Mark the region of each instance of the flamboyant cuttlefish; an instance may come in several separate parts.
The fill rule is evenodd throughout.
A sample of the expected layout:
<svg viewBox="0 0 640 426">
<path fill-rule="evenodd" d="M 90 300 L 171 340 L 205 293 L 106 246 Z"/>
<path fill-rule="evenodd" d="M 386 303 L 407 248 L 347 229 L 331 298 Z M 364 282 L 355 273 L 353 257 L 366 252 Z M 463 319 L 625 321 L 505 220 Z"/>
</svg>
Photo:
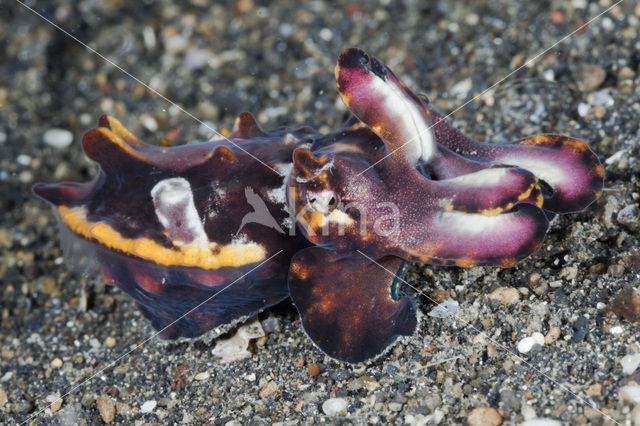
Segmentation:
<svg viewBox="0 0 640 426">
<path fill-rule="evenodd" d="M 382 62 L 355 48 L 343 51 L 334 70 L 340 95 L 353 114 L 341 130 L 323 135 L 308 128 L 263 132 L 249 113 L 240 114 L 229 136 L 196 144 L 168 147 L 145 145 L 112 117 L 101 117 L 98 128 L 89 131 L 82 140 L 85 153 L 101 167 L 92 183 L 36 184 L 34 193 L 57 206 L 66 249 L 95 257 L 102 267 L 105 280 L 129 294 L 164 339 L 199 336 L 213 328 L 251 316 L 290 296 L 300 314 L 304 330 L 319 348 L 334 359 L 350 362 L 366 361 L 382 353 L 399 337 L 413 335 L 417 324 L 415 308 L 408 297 L 397 294 L 404 261 L 464 266 L 483 265 L 511 266 L 541 247 L 551 215 L 581 210 L 598 198 L 603 187 L 603 169 L 597 157 L 583 142 L 559 134 L 538 135 L 507 144 L 482 144 L 463 135 L 423 96 L 412 93 Z"/>
</svg>

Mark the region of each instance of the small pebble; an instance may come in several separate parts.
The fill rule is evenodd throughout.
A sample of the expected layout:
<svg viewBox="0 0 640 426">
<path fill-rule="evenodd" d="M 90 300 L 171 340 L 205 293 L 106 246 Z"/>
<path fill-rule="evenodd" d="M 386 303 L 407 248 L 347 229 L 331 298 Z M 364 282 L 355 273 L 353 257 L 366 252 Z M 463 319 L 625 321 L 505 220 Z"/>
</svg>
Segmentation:
<svg viewBox="0 0 640 426">
<path fill-rule="evenodd" d="M 480 20 L 480 16 L 474 13 L 471 13 L 465 17 L 465 23 L 469 25 L 474 26 L 478 24 Z"/>
<path fill-rule="evenodd" d="M 278 331 L 281 329 L 280 322 L 278 318 L 271 316 L 261 322 L 262 330 L 263 328 L 264 333 L 268 334 L 271 333 Z"/>
<path fill-rule="evenodd" d="M 499 426 L 502 422 L 502 417 L 495 409 L 488 407 L 477 407 L 470 412 L 467 418 L 468 423 L 472 426 Z"/>
<path fill-rule="evenodd" d="M 2 389 L 0 387 L 0 408 L 5 405 L 8 399 L 6 392 Z"/>
<path fill-rule="evenodd" d="M 389 402 L 388 408 L 392 411 L 401 411 L 402 409 L 403 404 L 395 402 L 391 402 L 390 404 Z"/>
<path fill-rule="evenodd" d="M 634 77 L 635 77 L 635 71 L 631 68 L 627 66 L 625 66 L 619 70 L 618 75 L 621 79 L 630 79 Z"/>
<path fill-rule="evenodd" d="M 110 348 L 112 348 L 116 346 L 116 340 L 114 337 L 110 336 L 108 336 L 105 340 L 105 345 Z"/>
<path fill-rule="evenodd" d="M 124 417 L 128 417 L 131 413 L 131 408 L 129 404 L 122 402 L 118 402 L 116 406 L 116 410 L 118 414 L 122 415 Z"/>
<path fill-rule="evenodd" d="M 53 414 L 54 413 L 55 413 L 60 410 L 60 409 L 62 405 L 63 401 L 59 394 L 55 393 L 56 394 L 51 394 L 47 396 L 45 400 L 50 403 L 49 408 Z"/>
<path fill-rule="evenodd" d="M 633 374 L 640 364 L 640 353 L 636 353 L 638 354 L 633 354 L 627 355 L 620 359 L 620 363 L 622 367 L 623 374 L 628 375 Z"/>
<path fill-rule="evenodd" d="M 544 339 L 544 343 L 548 345 L 549 345 L 555 342 L 559 338 L 561 334 L 561 330 L 559 328 L 555 327 L 551 327 L 548 332 Z"/>
<path fill-rule="evenodd" d="M 613 22 L 613 20 L 607 16 L 606 16 L 602 19 L 601 24 L 602 26 L 605 31 L 611 31 L 614 29 L 615 25 Z"/>
<path fill-rule="evenodd" d="M 584 103 L 583 102 L 579 103 L 577 108 L 578 114 L 582 117 L 586 117 L 586 116 L 589 112 L 591 108 L 591 107 L 588 103 Z"/>
<path fill-rule="evenodd" d="M 57 128 L 53 128 L 46 131 L 43 135 L 43 139 L 46 144 L 55 148 L 62 149 L 68 147 L 72 143 L 73 139 L 73 135 L 69 130 Z"/>
<path fill-rule="evenodd" d="M 160 407 L 167 407 L 170 403 L 171 405 L 171 398 L 164 396 L 162 397 L 160 397 L 157 401 L 157 406 Z"/>
<path fill-rule="evenodd" d="M 542 345 L 545 343 L 545 339 L 543 335 L 539 332 L 535 332 L 530 336 L 524 338 L 517 343 L 517 348 L 520 353 L 528 353 L 532 349 L 534 345 L 539 344 L 537 345 Z"/>
<path fill-rule="evenodd" d="M 481 332 L 472 339 L 472 343 L 475 344 L 479 344 L 483 346 L 485 346 L 487 343 L 487 337 L 485 333 L 483 332 Z"/>
<path fill-rule="evenodd" d="M 541 275 L 539 273 L 535 272 L 531 274 L 528 279 L 528 282 L 531 287 L 536 287 L 539 283 L 541 279 Z"/>
<path fill-rule="evenodd" d="M 171 36 L 164 40 L 165 48 L 168 53 L 175 54 L 179 53 L 185 50 L 188 46 L 188 40 L 181 35 L 177 34 Z"/>
<path fill-rule="evenodd" d="M 208 371 L 204 371 L 206 372 L 202 372 L 197 374 L 196 373 L 195 380 L 202 381 L 208 380 L 210 376 L 210 374 Z"/>
<path fill-rule="evenodd" d="M 619 211 L 616 218 L 618 222 L 623 225 L 628 227 L 633 230 L 640 228 L 640 211 L 635 205 L 631 204 L 626 206 Z"/>
<path fill-rule="evenodd" d="M 113 401 L 109 396 L 105 395 L 101 395 L 96 398 L 96 403 L 100 414 L 102 418 L 105 423 L 109 423 L 113 422 L 115 415 L 115 405 Z"/>
<path fill-rule="evenodd" d="M 573 324 L 574 333 L 571 338 L 573 342 L 582 342 L 585 338 L 589 332 L 591 327 L 590 320 L 583 316 L 580 316 Z"/>
<path fill-rule="evenodd" d="M 575 74 L 576 81 L 581 91 L 592 91 L 597 89 L 604 81 L 606 77 L 606 73 L 604 69 L 598 65 L 594 64 L 583 64 L 577 67 Z"/>
<path fill-rule="evenodd" d="M 278 392 L 278 387 L 276 383 L 273 381 L 269 381 L 263 388 L 259 393 L 260 398 L 265 398 L 273 395 Z"/>
<path fill-rule="evenodd" d="M 310 364 L 308 367 L 308 371 L 310 376 L 313 377 L 315 377 L 319 375 L 321 371 L 321 369 L 319 365 L 317 364 Z"/>
<path fill-rule="evenodd" d="M 633 424 L 637 426 L 640 425 L 640 404 L 637 404 L 631 412 L 631 420 Z"/>
<path fill-rule="evenodd" d="M 156 131 L 158 129 L 158 125 L 157 121 L 154 117 L 149 114 L 141 114 L 139 120 L 143 126 L 152 132 Z"/>
<path fill-rule="evenodd" d="M 548 81 L 554 81 L 555 79 L 555 73 L 553 69 L 548 69 L 543 72 L 543 78 Z"/>
<path fill-rule="evenodd" d="M 508 305 L 517 303 L 520 299 L 520 294 L 518 290 L 514 288 L 510 287 L 499 287 L 490 293 L 488 297 L 492 299 L 500 301 L 503 304 Z"/>
<path fill-rule="evenodd" d="M 627 288 L 620 292 L 609 306 L 608 309 L 618 315 L 630 321 L 634 322 L 640 320 L 640 292 L 632 288 Z M 618 326 L 613 326 L 610 331 L 614 334 L 614 328 L 620 330 L 618 334 L 622 332 L 622 327 Z"/>
<path fill-rule="evenodd" d="M 596 384 L 591 385 L 586 391 L 586 394 L 590 396 L 594 396 L 601 395 L 602 387 L 601 385 L 596 383 Z"/>
<path fill-rule="evenodd" d="M 153 411 L 157 405 L 157 401 L 153 400 L 149 400 L 149 401 L 144 402 L 140 408 L 140 412 L 143 413 L 149 413 Z"/>
<path fill-rule="evenodd" d="M 23 166 L 29 166 L 32 160 L 32 158 L 28 155 L 24 154 L 20 154 L 16 159 L 17 163 Z"/>
<path fill-rule="evenodd" d="M 537 418 L 537 416 L 536 412 L 534 408 L 530 406 L 525 404 L 526 405 L 522 405 L 521 414 L 525 421 L 525 422 L 528 421 L 533 420 Z"/>
<path fill-rule="evenodd" d="M 628 385 L 619 389 L 619 396 L 621 400 L 630 402 L 635 403 L 640 403 L 640 385 Z"/>
<path fill-rule="evenodd" d="M 598 264 L 591 265 L 589 268 L 589 273 L 595 275 L 600 274 L 604 272 L 605 266 L 603 263 L 596 263 Z"/>
<path fill-rule="evenodd" d="M 346 411 L 348 404 L 346 400 L 342 398 L 331 398 L 327 400 L 322 404 L 322 409 L 325 414 L 331 416 L 339 414 Z"/>
<path fill-rule="evenodd" d="M 599 119 L 597 120 L 604 118 L 606 114 L 606 109 L 603 105 L 597 105 L 592 108 L 589 111 L 586 116 L 587 121 L 588 120 L 593 119 Z"/>
<path fill-rule="evenodd" d="M 578 273 L 578 269 L 574 267 L 568 267 L 563 268 L 563 269 L 560 273 L 560 277 L 568 281 L 570 281 L 576 278 Z"/>
<path fill-rule="evenodd" d="M 536 418 L 538 419 L 533 419 L 525 421 L 521 423 L 520 422 L 520 426 L 562 426 L 562 422 L 561 422 L 557 420 L 545 418 Z"/>
<path fill-rule="evenodd" d="M 147 26 L 143 29 L 142 33 L 145 46 L 148 50 L 152 50 L 155 48 L 157 40 L 154 32 L 152 27 L 151 26 Z"/>
<path fill-rule="evenodd" d="M 248 349 L 250 340 L 266 336 L 259 321 L 256 319 L 251 322 L 239 327 L 234 336 L 227 339 L 218 340 L 212 352 L 214 356 L 219 357 L 221 363 L 227 363 L 251 357 L 251 353 Z"/>
<path fill-rule="evenodd" d="M 606 159 L 605 160 L 605 164 L 610 165 L 614 165 L 612 164 L 618 163 L 624 158 L 626 154 L 626 150 L 620 150 L 615 153 Z"/>
<path fill-rule="evenodd" d="M 51 367 L 57 369 L 62 367 L 63 363 L 63 362 L 60 358 L 56 358 L 51 361 Z"/>
<path fill-rule="evenodd" d="M 207 65 L 209 58 L 210 54 L 205 50 L 196 48 L 191 49 L 187 50 L 184 60 L 184 65 L 186 69 L 193 71 L 202 68 Z"/>
<path fill-rule="evenodd" d="M 473 82 L 471 78 L 467 78 L 458 82 L 451 87 L 450 92 L 451 96 L 461 99 L 466 97 L 468 93 L 473 87 Z"/>
<path fill-rule="evenodd" d="M 560 280 L 554 280 L 549 283 L 549 286 L 552 288 L 560 288 L 563 286 L 563 282 Z"/>
<path fill-rule="evenodd" d="M 448 317 L 454 315 L 457 311 L 459 306 L 458 302 L 450 298 L 441 303 L 435 306 L 428 314 L 430 316 L 436 318 L 443 318 Z"/>
<path fill-rule="evenodd" d="M 613 106 L 614 102 L 615 102 L 608 89 L 603 89 L 590 93 L 587 97 L 587 101 L 592 105 L 596 106 L 600 105 L 606 107 Z"/>
<path fill-rule="evenodd" d="M 613 264 L 608 267 L 607 272 L 609 274 L 613 276 L 614 277 L 620 277 L 625 274 L 624 273 L 624 266 L 617 264 Z"/>
<path fill-rule="evenodd" d="M 550 17 L 552 23 L 556 25 L 558 25 L 564 22 L 565 20 L 565 16 L 563 12 L 559 10 L 556 10 L 551 12 Z"/>
<path fill-rule="evenodd" d="M 33 174 L 28 170 L 24 170 L 22 171 L 21 171 L 18 177 L 20 182 L 25 183 L 29 183 L 33 181 Z"/>
<path fill-rule="evenodd" d="M 437 304 L 443 303 L 446 300 L 450 298 L 450 296 L 449 292 L 440 289 L 436 289 L 429 294 L 429 300 L 430 300 Z"/>
<path fill-rule="evenodd" d="M 610 333 L 613 334 L 622 334 L 623 330 L 624 329 L 620 326 L 618 325 L 610 328 Z"/>
</svg>

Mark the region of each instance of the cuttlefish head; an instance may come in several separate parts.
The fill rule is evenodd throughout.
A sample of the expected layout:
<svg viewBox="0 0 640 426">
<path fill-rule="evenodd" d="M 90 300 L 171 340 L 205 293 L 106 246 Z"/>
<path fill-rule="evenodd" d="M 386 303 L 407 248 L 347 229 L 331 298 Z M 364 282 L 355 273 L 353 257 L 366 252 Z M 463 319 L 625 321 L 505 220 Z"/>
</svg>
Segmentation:
<svg viewBox="0 0 640 426">
<path fill-rule="evenodd" d="M 317 153 L 302 148 L 294 151 L 294 166 L 289 183 L 289 201 L 295 212 L 297 224 L 309 240 L 319 245 L 349 245 L 367 238 L 367 234 L 360 231 L 377 212 L 376 205 L 386 194 L 382 180 L 370 177 L 376 172 L 372 170 L 362 173 L 370 164 L 361 156 L 351 153 L 338 153 L 327 150 Z"/>
</svg>

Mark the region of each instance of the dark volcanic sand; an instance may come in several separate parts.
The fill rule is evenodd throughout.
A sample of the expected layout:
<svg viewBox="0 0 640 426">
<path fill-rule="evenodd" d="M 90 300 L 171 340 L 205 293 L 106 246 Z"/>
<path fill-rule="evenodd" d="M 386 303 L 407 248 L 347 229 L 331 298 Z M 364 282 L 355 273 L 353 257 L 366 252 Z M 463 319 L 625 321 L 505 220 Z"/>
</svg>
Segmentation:
<svg viewBox="0 0 640 426">
<path fill-rule="evenodd" d="M 640 5 L 628 0 L 452 116 L 455 123 L 471 135 L 498 143 L 542 132 L 561 132 L 586 140 L 606 165 L 606 192 L 584 212 L 556 218 L 542 249 L 512 269 L 490 268 L 463 269 L 414 265 L 407 282 L 435 298 L 450 297 L 459 303 L 458 316 L 438 319 L 422 315 L 419 332 L 368 366 L 345 366 L 323 356 L 306 337 L 289 301 L 260 315 L 261 320 L 274 316 L 279 328 L 250 347 L 254 357 L 223 365 L 211 354 L 215 342 L 166 344 L 154 338 L 32 419 L 36 423 L 100 423 L 106 418 L 124 424 L 370 423 L 423 424 L 426 420 L 454 423 L 479 421 L 477 407 L 490 407 L 484 415 L 511 424 L 538 417 L 569 423 L 610 423 L 590 403 L 619 422 L 640 422 L 640 397 L 634 387 L 625 388 L 628 401 L 619 396 L 621 388 L 640 382 L 640 373 L 623 374 L 620 358 L 639 351 L 638 326 L 605 311 L 604 307 L 625 288 L 638 284 L 639 243 L 638 116 L 640 109 Z M 38 11 L 216 129 L 231 126 L 237 112 L 252 111 L 265 129 L 311 125 L 323 131 L 339 127 L 348 116 L 335 87 L 333 67 L 340 50 L 355 44 L 383 59 L 411 88 L 422 89 L 443 112 L 453 110 L 614 3 L 582 0 L 543 2 L 481 1 L 331 3 L 245 0 L 236 2 L 190 1 L 37 1 L 30 2 Z M 13 0 L 0 2 L 0 283 L 0 423 L 20 423 L 83 380 L 153 334 L 128 297 L 93 276 L 85 284 L 62 263 L 53 209 L 31 196 L 30 188 L 36 181 L 89 180 L 97 171 L 80 150 L 81 136 L 107 112 L 147 142 L 169 137 L 180 143 L 208 137 L 207 129 Z M 520 354 L 516 344 L 536 331 L 545 335 L 557 327 L 560 339 Z M 72 132 L 72 144 L 56 147 L 43 142 L 55 127 Z M 349 405 L 340 415 L 326 417 L 323 402 L 339 397 Z M 416 294 L 416 306 L 426 315 L 435 304 Z M 487 296 L 499 287 L 508 287 L 503 304 Z M 306 365 L 320 363 L 321 373 L 312 378 Z"/>
</svg>

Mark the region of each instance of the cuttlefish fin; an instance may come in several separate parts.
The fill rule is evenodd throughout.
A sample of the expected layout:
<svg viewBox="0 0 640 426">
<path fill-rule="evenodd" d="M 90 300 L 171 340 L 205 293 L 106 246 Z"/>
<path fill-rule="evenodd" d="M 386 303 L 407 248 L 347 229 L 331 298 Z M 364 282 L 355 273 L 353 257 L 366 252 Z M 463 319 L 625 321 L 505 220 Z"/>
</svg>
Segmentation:
<svg viewBox="0 0 640 426">
<path fill-rule="evenodd" d="M 197 337 L 216 327 L 228 324 L 252 316 L 268 307 L 281 301 L 288 296 L 285 274 L 259 271 L 248 274 L 249 267 L 231 269 L 205 270 L 192 267 L 166 267 L 141 260 L 97 246 L 97 259 L 102 266 L 105 282 L 118 287 L 134 299 L 138 308 L 163 339 L 192 338 Z"/>
<path fill-rule="evenodd" d="M 417 323 L 415 308 L 409 298 L 398 295 L 404 261 L 400 258 L 389 256 L 378 259 L 376 263 L 357 253 L 343 254 L 317 247 L 311 247 L 298 252 L 292 259 L 289 276 L 289 287 L 290 295 L 301 317 L 303 328 L 312 340 L 323 352 L 336 359 L 351 363 L 365 362 L 381 354 L 401 336 L 410 336 L 414 333 Z"/>
</svg>

